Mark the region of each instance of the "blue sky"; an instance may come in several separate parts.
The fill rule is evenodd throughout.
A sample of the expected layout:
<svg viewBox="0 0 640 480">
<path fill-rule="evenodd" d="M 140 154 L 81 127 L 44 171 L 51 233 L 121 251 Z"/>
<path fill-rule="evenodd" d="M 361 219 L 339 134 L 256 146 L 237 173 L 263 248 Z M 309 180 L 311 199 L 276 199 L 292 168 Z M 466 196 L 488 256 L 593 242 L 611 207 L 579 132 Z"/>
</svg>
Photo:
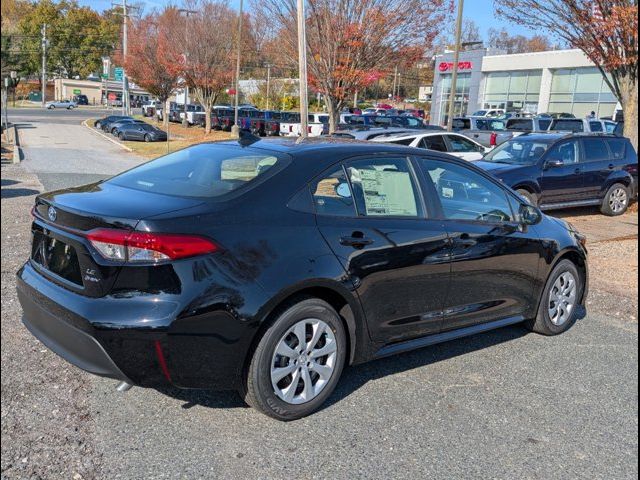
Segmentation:
<svg viewBox="0 0 640 480">
<path fill-rule="evenodd" d="M 494 14 L 493 4 L 493 0 L 466 0 L 465 5 L 465 18 L 474 20 L 480 28 L 481 34 L 486 35 L 489 28 L 500 28 L 504 27 L 513 34 L 533 35 L 530 31 L 516 25 L 510 24 L 496 18 Z M 80 0 L 79 3 L 90 6 L 95 9 L 100 11 L 110 7 L 112 3 L 120 3 L 121 0 Z M 171 3 L 180 5 L 180 0 L 139 0 L 144 6 L 144 8 L 150 10 Z M 239 0 L 229 0 L 230 5 L 236 8 L 239 8 Z M 127 0 L 133 4 L 137 0 Z M 245 5 L 250 2 L 245 0 Z"/>
</svg>

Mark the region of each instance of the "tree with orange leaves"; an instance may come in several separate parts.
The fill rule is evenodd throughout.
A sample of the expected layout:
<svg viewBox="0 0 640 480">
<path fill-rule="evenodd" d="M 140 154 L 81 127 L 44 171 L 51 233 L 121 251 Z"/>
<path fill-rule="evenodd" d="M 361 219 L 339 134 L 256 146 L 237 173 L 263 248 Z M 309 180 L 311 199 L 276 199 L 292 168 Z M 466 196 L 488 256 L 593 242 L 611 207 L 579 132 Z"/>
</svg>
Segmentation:
<svg viewBox="0 0 640 480">
<path fill-rule="evenodd" d="M 554 34 L 571 45 L 582 50 L 597 66 L 603 74 L 606 82 L 623 107 L 625 120 L 625 136 L 629 137 L 637 152 L 638 149 L 638 0 L 500 0 L 495 2 L 498 14 L 505 18 L 538 31 L 545 30 Z"/>
<path fill-rule="evenodd" d="M 177 72 L 165 68 L 167 50 L 163 42 L 169 32 L 177 28 L 179 20 L 178 13 L 174 8 L 168 8 L 158 15 L 148 15 L 128 27 L 128 50 L 124 64 L 128 75 L 133 81 L 158 99 L 164 105 L 177 87 L 179 80 Z M 163 121 L 166 129 L 168 123 L 168 115 L 163 115 Z"/>
<path fill-rule="evenodd" d="M 307 0 L 307 35 L 309 79 L 311 87 L 324 95 L 330 116 L 330 131 L 335 131 L 339 122 L 339 114 L 356 92 L 369 86 L 397 65 L 421 59 L 452 12 L 451 0 L 434 0 L 427 2 L 423 0 Z M 289 62 L 295 63 L 298 57 L 297 50 L 296 0 L 255 0 L 254 7 L 259 13 L 275 23 L 282 35 L 279 43 L 285 52 Z"/>
</svg>

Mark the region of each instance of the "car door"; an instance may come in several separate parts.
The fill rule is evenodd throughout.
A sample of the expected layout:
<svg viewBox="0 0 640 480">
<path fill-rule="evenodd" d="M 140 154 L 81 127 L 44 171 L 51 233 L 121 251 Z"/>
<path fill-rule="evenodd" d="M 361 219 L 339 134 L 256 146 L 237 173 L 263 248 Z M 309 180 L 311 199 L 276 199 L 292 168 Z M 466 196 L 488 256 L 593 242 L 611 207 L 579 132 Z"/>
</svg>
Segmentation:
<svg viewBox="0 0 640 480">
<path fill-rule="evenodd" d="M 450 134 L 444 136 L 446 142 L 448 147 L 447 150 L 450 154 L 467 161 L 472 161 L 479 160 L 483 157 L 483 153 L 480 153 L 480 145 L 461 135 Z M 482 151 L 484 152 L 484 147 L 482 147 Z"/>
<path fill-rule="evenodd" d="M 532 298 L 542 249 L 534 230 L 530 228 L 525 229 L 517 221 L 520 203 L 494 179 L 467 164 L 420 157 L 419 163 L 432 197 L 439 207 L 438 215 L 443 221 L 452 245 L 451 256 L 451 285 L 445 304 L 442 332 L 501 319 L 518 317 L 527 318 L 535 311 L 536 299 Z"/>
<path fill-rule="evenodd" d="M 412 164 L 407 157 L 361 157 L 345 162 L 320 177 L 311 187 L 320 231 L 342 264 L 360 299 L 373 341 L 383 344 L 419 337 L 439 332 L 444 304 L 448 291 L 450 277 L 449 242 L 441 220 L 434 220 L 422 201 L 421 190 Z"/>
<path fill-rule="evenodd" d="M 580 141 L 575 139 L 560 142 L 551 147 L 547 153 L 542 159 L 540 165 L 542 172 L 540 180 L 541 193 L 540 204 L 544 205 L 578 201 L 584 199 L 584 186 L 583 165 L 581 161 Z"/>
<path fill-rule="evenodd" d="M 590 137 L 581 139 L 583 158 L 582 168 L 584 180 L 583 184 L 584 192 L 584 196 L 588 199 L 595 199 L 599 198 L 603 187 L 611 174 L 616 168 L 616 163 L 608 147 L 607 143 L 603 137 Z"/>
</svg>

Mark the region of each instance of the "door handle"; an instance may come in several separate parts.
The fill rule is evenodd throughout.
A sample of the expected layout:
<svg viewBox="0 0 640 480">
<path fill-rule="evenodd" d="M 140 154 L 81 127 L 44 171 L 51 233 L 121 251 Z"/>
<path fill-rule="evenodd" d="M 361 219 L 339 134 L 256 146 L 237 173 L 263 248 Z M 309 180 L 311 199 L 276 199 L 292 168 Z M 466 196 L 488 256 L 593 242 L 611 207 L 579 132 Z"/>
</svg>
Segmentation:
<svg viewBox="0 0 640 480">
<path fill-rule="evenodd" d="M 613 164 L 609 164 L 608 168 L 611 170 L 613 170 L 615 167 L 615 165 Z"/>
<path fill-rule="evenodd" d="M 350 236 L 345 236 L 340 238 L 340 244 L 344 246 L 350 246 L 359 249 L 374 243 L 372 239 L 367 238 L 360 232 L 355 232 Z"/>
</svg>

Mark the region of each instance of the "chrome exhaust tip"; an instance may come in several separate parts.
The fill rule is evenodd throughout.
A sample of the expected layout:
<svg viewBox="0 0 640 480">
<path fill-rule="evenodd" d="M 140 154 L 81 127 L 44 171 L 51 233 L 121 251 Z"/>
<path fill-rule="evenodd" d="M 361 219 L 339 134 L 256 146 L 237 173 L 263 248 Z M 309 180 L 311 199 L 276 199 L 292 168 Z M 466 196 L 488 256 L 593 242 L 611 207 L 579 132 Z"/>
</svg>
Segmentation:
<svg viewBox="0 0 640 480">
<path fill-rule="evenodd" d="M 119 383 L 116 389 L 119 392 L 126 392 L 131 389 L 133 385 L 123 381 L 124 382 Z"/>
</svg>

